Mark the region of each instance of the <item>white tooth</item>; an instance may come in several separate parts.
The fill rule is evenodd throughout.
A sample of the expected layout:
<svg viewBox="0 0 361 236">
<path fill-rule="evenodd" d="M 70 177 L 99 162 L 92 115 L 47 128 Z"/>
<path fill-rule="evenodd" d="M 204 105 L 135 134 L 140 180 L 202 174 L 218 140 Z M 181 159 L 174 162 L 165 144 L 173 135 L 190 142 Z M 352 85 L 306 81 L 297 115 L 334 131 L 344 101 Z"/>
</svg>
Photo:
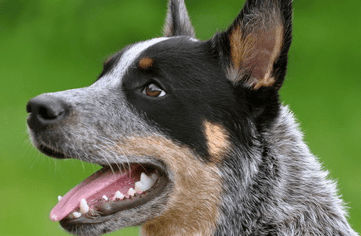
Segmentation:
<svg viewBox="0 0 361 236">
<path fill-rule="evenodd" d="M 58 197 L 58 201 L 60 201 L 62 198 L 63 197 L 59 195 Z"/>
<path fill-rule="evenodd" d="M 119 199 L 121 200 L 124 199 L 124 195 L 119 191 L 118 191 L 115 193 L 114 200 Z"/>
<path fill-rule="evenodd" d="M 135 183 L 135 191 L 138 192 L 143 192 L 143 185 L 141 181 L 139 181 Z"/>
<path fill-rule="evenodd" d="M 81 217 L 82 214 L 79 212 L 73 212 L 72 214 L 74 218 L 78 218 Z"/>
<path fill-rule="evenodd" d="M 80 206 L 80 212 L 83 214 L 85 214 L 89 212 L 89 207 L 86 200 L 85 199 L 81 199 Z"/>
<path fill-rule="evenodd" d="M 108 197 L 105 195 L 104 194 L 102 198 L 106 201 L 108 201 Z"/>
<path fill-rule="evenodd" d="M 135 190 L 132 188 L 130 188 L 127 193 L 127 195 L 132 196 L 132 198 L 135 194 Z"/>
<path fill-rule="evenodd" d="M 143 171 L 141 174 L 141 176 L 140 180 L 143 186 L 142 190 L 144 191 L 148 190 L 152 187 L 155 182 L 152 178 L 148 177 Z"/>
</svg>

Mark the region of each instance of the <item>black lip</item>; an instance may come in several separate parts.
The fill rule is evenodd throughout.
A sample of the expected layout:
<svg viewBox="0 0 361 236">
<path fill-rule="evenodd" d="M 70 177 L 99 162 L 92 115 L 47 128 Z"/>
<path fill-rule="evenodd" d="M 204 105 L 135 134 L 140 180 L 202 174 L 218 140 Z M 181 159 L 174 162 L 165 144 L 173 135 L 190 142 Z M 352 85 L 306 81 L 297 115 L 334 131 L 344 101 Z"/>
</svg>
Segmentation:
<svg viewBox="0 0 361 236">
<path fill-rule="evenodd" d="M 41 143 L 38 147 L 39 150 L 46 155 L 52 157 L 59 159 L 64 159 L 68 158 L 64 153 L 57 151 L 42 144 Z"/>
</svg>

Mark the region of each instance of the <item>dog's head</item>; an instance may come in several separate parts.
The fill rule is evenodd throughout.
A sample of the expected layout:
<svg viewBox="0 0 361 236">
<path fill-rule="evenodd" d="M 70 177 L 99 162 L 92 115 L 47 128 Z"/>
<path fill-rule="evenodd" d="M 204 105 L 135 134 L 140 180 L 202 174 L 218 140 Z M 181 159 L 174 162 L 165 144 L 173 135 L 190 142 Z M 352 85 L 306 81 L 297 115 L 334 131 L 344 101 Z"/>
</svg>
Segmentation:
<svg viewBox="0 0 361 236">
<path fill-rule="evenodd" d="M 104 69 L 96 82 L 89 87 L 41 95 L 30 100 L 27 106 L 29 131 L 34 145 L 46 155 L 57 158 L 73 158 L 102 165 L 102 169 L 85 180 L 65 195 L 51 212 L 50 217 L 70 232 L 81 235 L 96 235 L 125 227 L 143 224 L 143 230 L 150 235 L 170 235 L 166 232 L 182 232 L 186 235 L 196 232 L 208 234 L 214 230 L 219 213 L 218 207 L 222 191 L 222 162 L 236 151 L 249 149 L 253 144 L 253 139 L 256 132 L 270 125 L 277 115 L 279 107 L 278 91 L 282 84 L 286 73 L 287 57 L 291 39 L 291 0 L 248 1 L 232 25 L 224 32 L 219 33 L 207 41 L 196 40 L 183 0 L 170 0 L 164 36 L 128 46 L 104 62 Z"/>
</svg>

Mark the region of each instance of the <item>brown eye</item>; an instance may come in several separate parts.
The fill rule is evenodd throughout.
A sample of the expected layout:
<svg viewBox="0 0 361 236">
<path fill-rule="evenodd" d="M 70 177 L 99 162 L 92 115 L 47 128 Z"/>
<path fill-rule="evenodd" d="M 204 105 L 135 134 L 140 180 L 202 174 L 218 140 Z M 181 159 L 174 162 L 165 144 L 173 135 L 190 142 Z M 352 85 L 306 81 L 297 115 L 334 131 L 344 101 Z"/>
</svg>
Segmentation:
<svg viewBox="0 0 361 236">
<path fill-rule="evenodd" d="M 166 95 L 165 91 L 160 88 L 155 84 L 154 85 L 153 83 L 148 85 L 144 88 L 143 93 L 144 94 L 151 97 L 162 97 Z"/>
</svg>

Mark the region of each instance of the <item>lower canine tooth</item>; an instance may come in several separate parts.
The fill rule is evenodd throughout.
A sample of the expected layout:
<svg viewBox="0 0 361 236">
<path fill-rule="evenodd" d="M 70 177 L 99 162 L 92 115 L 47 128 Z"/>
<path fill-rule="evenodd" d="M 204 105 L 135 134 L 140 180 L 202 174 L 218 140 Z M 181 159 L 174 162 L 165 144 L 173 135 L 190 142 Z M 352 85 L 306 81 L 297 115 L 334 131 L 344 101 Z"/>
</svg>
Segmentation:
<svg viewBox="0 0 361 236">
<path fill-rule="evenodd" d="M 105 195 L 104 194 L 102 198 L 106 201 L 108 201 L 108 197 Z"/>
<path fill-rule="evenodd" d="M 74 218 L 78 218 L 81 217 L 82 214 L 79 212 L 73 212 L 72 214 Z"/>
<path fill-rule="evenodd" d="M 143 186 L 142 189 L 144 191 L 148 190 L 153 186 L 155 182 L 155 180 L 151 179 L 153 178 L 147 176 L 143 171 L 141 174 L 141 176 L 140 180 Z"/>
<path fill-rule="evenodd" d="M 59 195 L 58 197 L 58 201 L 60 201 L 62 198 L 63 197 Z"/>
<path fill-rule="evenodd" d="M 89 207 L 85 199 L 81 199 L 80 206 L 80 212 L 83 214 L 85 214 L 89 212 Z"/>
</svg>

